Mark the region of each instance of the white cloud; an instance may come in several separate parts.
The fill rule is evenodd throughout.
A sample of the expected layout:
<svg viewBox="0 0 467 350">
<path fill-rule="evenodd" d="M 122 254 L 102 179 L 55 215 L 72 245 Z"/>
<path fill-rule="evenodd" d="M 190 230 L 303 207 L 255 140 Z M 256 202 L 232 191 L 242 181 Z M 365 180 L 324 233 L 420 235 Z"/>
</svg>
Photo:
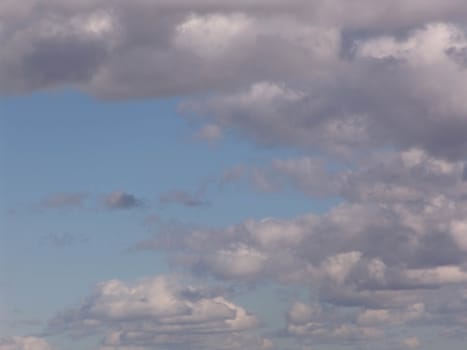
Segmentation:
<svg viewBox="0 0 467 350">
<path fill-rule="evenodd" d="M 101 329 L 106 334 L 103 349 L 151 349 L 156 346 L 167 346 L 177 344 L 190 344 L 195 348 L 214 348 L 217 341 L 220 347 L 228 337 L 234 337 L 243 332 L 247 332 L 244 336 L 259 325 L 257 318 L 239 306 L 218 295 L 213 295 L 213 291 L 190 286 L 182 287 L 175 279 L 168 276 L 160 276 L 140 281 L 134 284 L 127 284 L 118 280 L 112 280 L 100 283 L 92 294 L 77 307 L 59 314 L 50 324 L 50 330 L 68 332 L 73 335 L 81 335 Z M 227 337 L 222 341 L 221 333 Z M 237 340 L 241 340 L 243 336 L 239 336 Z"/>
<path fill-rule="evenodd" d="M 237 46 L 235 41 L 248 37 L 248 31 L 252 21 L 246 16 L 242 14 L 221 15 L 221 14 L 200 15 L 192 14 L 183 22 L 176 27 L 176 31 L 175 42 L 177 46 L 187 49 L 206 59 L 217 59 L 222 55 L 227 54 L 231 50 Z"/>
</svg>

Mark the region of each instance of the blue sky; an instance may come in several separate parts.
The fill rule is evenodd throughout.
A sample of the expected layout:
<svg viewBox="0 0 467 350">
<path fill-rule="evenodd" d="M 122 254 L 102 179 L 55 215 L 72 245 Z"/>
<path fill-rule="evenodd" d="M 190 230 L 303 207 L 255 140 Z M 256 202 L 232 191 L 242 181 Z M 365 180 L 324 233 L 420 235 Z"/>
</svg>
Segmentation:
<svg viewBox="0 0 467 350">
<path fill-rule="evenodd" d="M 383 0 L 331 1 L 318 0 L 213 2 L 208 0 L 113 1 L 93 0 L 0 2 L 0 350 L 348 350 L 464 349 L 467 341 L 467 110 L 464 96 L 467 88 L 467 33 L 463 24 L 467 18 L 467 5 L 462 1 Z"/>
<path fill-rule="evenodd" d="M 159 228 L 144 221 L 155 217 L 166 226 L 174 224 L 219 227 L 234 224 L 246 218 L 259 219 L 270 216 L 288 218 L 310 211 L 323 212 L 334 200 L 316 201 L 296 193 L 278 195 L 274 193 L 259 194 L 245 186 L 221 183 L 222 173 L 239 164 L 263 164 L 278 154 L 285 156 L 298 153 L 291 150 L 275 150 L 250 143 L 241 143 L 233 136 L 222 144 L 212 146 L 196 139 L 196 125 L 191 125 L 178 113 L 178 99 L 161 99 L 111 103 L 99 101 L 76 91 L 35 93 L 26 97 L 7 97 L 2 100 L 2 127 L 4 136 L 2 150 L 2 222 L 2 258 L 4 269 L 2 274 L 4 319 L 3 337 L 13 332 L 37 332 L 43 324 L 11 326 L 26 320 L 42 321 L 81 299 L 100 281 L 113 278 L 131 280 L 171 271 L 163 254 L 130 252 L 130 248 L 140 240 L 152 238 Z M 123 189 L 142 198 L 144 206 L 135 210 L 111 212 L 99 203 L 99 196 Z M 204 187 L 206 204 L 196 208 L 159 203 L 159 195 L 173 189 L 195 192 Z M 82 193 L 90 195 L 81 208 L 42 208 L 39 202 L 54 193 Z M 283 315 L 263 304 L 258 310 L 277 317 Z M 267 291 L 260 294 L 267 297 Z"/>
</svg>

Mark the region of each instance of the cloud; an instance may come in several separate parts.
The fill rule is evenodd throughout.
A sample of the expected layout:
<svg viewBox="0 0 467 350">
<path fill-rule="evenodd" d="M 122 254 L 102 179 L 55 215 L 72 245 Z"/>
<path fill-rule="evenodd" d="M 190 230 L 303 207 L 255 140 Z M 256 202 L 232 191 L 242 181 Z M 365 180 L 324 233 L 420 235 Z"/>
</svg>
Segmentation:
<svg viewBox="0 0 467 350">
<path fill-rule="evenodd" d="M 287 334 L 301 338 L 312 338 L 314 343 L 325 343 L 330 341 L 333 343 L 344 343 L 349 341 L 356 342 L 381 338 L 385 332 L 371 325 L 367 326 L 357 325 L 349 322 L 344 315 L 340 314 L 334 310 L 325 310 L 319 305 L 310 306 L 302 303 L 295 303 L 290 308 L 287 315 Z"/>
<path fill-rule="evenodd" d="M 395 349 L 403 345 L 387 338 L 387 331 L 402 326 L 437 326 L 445 333 L 465 339 L 463 311 L 467 309 L 459 294 L 467 285 L 467 255 L 463 238 L 465 231 L 464 219 L 467 209 L 465 199 L 466 189 L 463 175 L 465 164 L 461 161 L 450 161 L 417 148 L 403 151 L 380 151 L 356 160 L 349 165 L 345 163 L 330 164 L 322 157 L 303 157 L 295 159 L 275 160 L 264 166 L 238 166 L 224 176 L 221 181 L 233 181 L 250 176 L 256 171 L 265 176 L 265 180 L 277 186 L 277 190 L 290 186 L 310 196 L 339 196 L 344 200 L 323 214 L 311 213 L 287 220 L 281 219 L 247 220 L 238 224 L 218 229 L 185 228 L 138 243 L 138 249 L 161 250 L 167 253 L 170 261 L 200 277 L 213 277 L 220 281 L 249 286 L 272 281 L 281 285 L 296 285 L 309 288 L 311 296 L 309 303 L 297 303 L 292 305 L 287 317 L 287 329 L 280 333 L 306 344 L 335 344 L 339 343 L 391 344 Z M 459 304 L 449 306 L 448 300 L 459 300 Z"/>
<path fill-rule="evenodd" d="M 181 190 L 171 190 L 160 195 L 159 200 L 161 204 L 178 204 L 189 207 L 194 207 L 203 206 L 209 203 L 201 198 L 203 194 L 202 191 L 198 191 L 195 195 L 188 192 Z"/>
<path fill-rule="evenodd" d="M 163 245 L 164 249 L 174 249 L 174 254 L 180 259 L 180 263 L 200 273 L 207 273 L 223 278 L 239 277 L 248 279 L 269 278 L 281 280 L 307 280 L 311 277 L 340 283 L 358 281 L 359 288 L 382 289 L 424 288 L 440 286 L 446 283 L 459 283 L 465 280 L 465 268 L 461 265 L 466 262 L 466 252 L 456 243 L 457 231 L 449 230 L 450 226 L 462 219 L 466 209 L 464 203 L 458 203 L 442 196 L 427 197 L 425 204 L 413 203 L 376 206 L 372 204 L 348 203 L 339 205 L 321 216 L 311 214 L 291 220 L 279 220 L 249 221 L 220 230 L 195 230 L 190 233 L 163 238 L 174 241 L 169 246 Z M 163 246 L 146 242 L 147 247 Z"/>
<path fill-rule="evenodd" d="M 195 136 L 213 143 L 221 139 L 226 130 L 263 146 L 294 148 L 301 158 L 276 159 L 263 166 L 237 166 L 224 173 L 221 184 L 244 179 L 262 192 L 294 190 L 311 197 L 339 197 L 342 202 L 321 215 L 311 213 L 288 219 L 247 220 L 221 229 L 183 228 L 137 244 L 138 249 L 164 250 L 175 265 L 203 278 L 250 286 L 266 281 L 309 288 L 312 301 L 293 304 L 287 315 L 286 336 L 299 338 L 306 347 L 314 338 L 322 342 L 364 342 L 384 336 L 384 328 L 427 321 L 465 339 L 465 300 L 462 293 L 467 285 L 467 165 L 467 104 L 464 96 L 467 89 L 467 34 L 464 24 L 467 18 L 467 3 L 463 0 L 379 0 L 327 0 L 257 1 L 214 2 L 210 0 L 112 1 L 96 0 L 6 1 L 0 2 L 0 91 L 4 94 L 23 94 L 69 86 L 102 99 L 182 97 L 182 112 L 193 113 L 202 127 Z M 164 277 L 127 284 L 119 280 L 103 282 L 81 305 L 57 316 L 52 326 L 74 335 L 101 329 L 106 335 L 102 345 L 103 350 L 145 350 L 159 346 L 227 349 L 271 347 L 269 342 L 252 332 L 259 320 L 223 296 L 183 286 Z M 160 204 L 205 205 L 204 191 L 192 193 L 177 189 L 160 194 Z M 85 194 L 57 193 L 40 200 L 40 209 L 82 207 Z M 142 200 L 130 193 L 114 192 L 102 197 L 106 209 L 129 209 L 143 206 Z M 420 347 L 420 341 L 415 336 L 393 346 Z M 10 338 L 11 346 L 22 346 L 26 338 Z M 65 243 L 69 238 L 56 236 L 50 240 Z"/>
<path fill-rule="evenodd" d="M 201 277 L 213 277 L 221 281 L 250 286 L 270 281 L 284 285 L 297 285 L 309 288 L 314 297 L 313 302 L 332 305 L 339 309 L 361 309 L 351 322 L 346 320 L 333 328 L 332 323 L 326 328 L 329 336 L 341 325 L 351 326 L 345 333 L 349 338 L 362 339 L 361 328 L 377 326 L 382 329 L 412 322 L 423 322 L 429 319 L 441 327 L 447 324 L 432 307 L 434 298 L 440 298 L 447 290 L 458 291 L 467 286 L 467 253 L 464 242 L 464 220 L 467 210 L 464 198 L 466 189 L 463 179 L 464 163 L 435 157 L 417 148 L 400 152 L 385 151 L 362 159 L 351 168 L 338 166 L 333 169 L 321 159 L 303 158 L 272 162 L 264 168 L 257 168 L 281 186 L 289 184 L 311 196 L 324 195 L 341 196 L 345 200 L 328 211 L 319 215 L 311 213 L 287 220 L 281 219 L 247 220 L 238 224 L 218 229 L 188 228 L 173 231 L 139 243 L 137 248 L 167 252 L 171 262 Z M 248 176 L 250 168 L 242 165 L 239 177 Z M 458 321 L 451 328 L 460 327 Z M 452 321 L 457 318 L 450 312 Z"/>
<path fill-rule="evenodd" d="M 338 162 L 320 157 L 303 156 L 299 158 L 275 159 L 265 166 L 239 166 L 224 174 L 221 181 L 234 181 L 244 178 L 254 178 L 256 174 L 261 174 L 262 182 L 270 185 L 266 187 L 254 181 L 250 181 L 255 188 L 265 191 L 273 187 L 275 191 L 283 191 L 288 188 L 296 189 L 301 193 L 313 198 L 338 196 L 349 202 L 368 202 L 383 203 L 414 202 L 422 200 L 429 194 L 434 195 L 443 193 L 455 200 L 462 200 L 467 193 L 467 189 L 463 176 L 465 161 L 448 161 L 441 158 L 431 156 L 421 149 L 414 148 L 404 151 L 374 152 L 363 158 L 356 159 L 351 162 Z"/>
<path fill-rule="evenodd" d="M 195 100 L 193 108 L 201 113 L 211 115 L 211 119 L 220 124 L 235 128 L 251 136 L 257 143 L 291 146 L 309 150 L 315 149 L 349 157 L 356 150 L 361 152 L 374 147 L 393 147 L 405 149 L 412 147 L 419 147 L 432 154 L 452 159 L 459 159 L 466 155 L 465 131 L 467 126 L 465 122 L 466 107 L 459 95 L 465 90 L 466 77 L 462 68 L 449 52 L 466 46 L 466 35 L 459 26 L 447 23 L 435 23 L 407 32 L 408 39 L 401 42 L 394 36 L 356 40 L 347 60 L 339 58 L 336 64 L 311 70 L 301 83 L 280 79 L 259 80 L 230 93 L 207 98 L 204 103 Z M 450 87 L 444 90 L 441 85 Z"/>
<path fill-rule="evenodd" d="M 207 126 L 199 134 L 206 139 L 218 139 L 226 127 L 245 133 L 259 143 L 290 146 L 347 155 L 366 150 L 370 147 L 420 148 L 431 154 L 451 159 L 463 159 L 467 153 L 465 116 L 467 108 L 462 97 L 466 88 L 465 55 L 467 44 L 465 29 L 460 25 L 467 17 L 467 6 L 460 0 L 441 3 L 435 0 L 406 2 L 385 0 L 377 6 L 369 0 L 359 0 L 350 6 L 347 1 L 297 0 L 284 3 L 259 0 L 252 2 L 241 1 L 231 4 L 200 0 L 151 3 L 141 0 L 131 2 L 117 1 L 110 5 L 102 0 L 62 3 L 53 1 L 31 12 L 38 0 L 29 0 L 20 4 L 9 1 L 2 5 L 3 21 L 0 38 L 3 49 L 0 58 L 0 81 L 9 82 L 0 86 L 3 93 L 20 93 L 63 86 L 72 86 L 102 98 L 129 98 L 175 96 L 201 96 L 186 104 L 188 108 L 208 116 Z"/>
<path fill-rule="evenodd" d="M 41 338 L 33 337 L 22 337 L 16 336 L 18 337 L 9 337 L 0 339 L 0 350 L 54 350 L 56 349 L 45 340 Z"/>
<path fill-rule="evenodd" d="M 108 209 L 115 210 L 125 210 L 140 207 L 143 205 L 143 201 L 137 197 L 135 195 L 120 191 L 116 191 L 104 196 L 103 201 L 104 206 Z"/>
<path fill-rule="evenodd" d="M 258 319 L 241 307 L 229 301 L 212 290 L 190 286 L 183 287 L 171 276 L 158 276 L 142 280 L 133 284 L 127 284 L 118 280 L 112 280 L 100 283 L 91 295 L 86 298 L 80 305 L 57 315 L 50 323 L 50 330 L 59 333 L 65 332 L 76 336 L 89 334 L 101 329 L 105 334 L 101 349 L 110 350 L 133 348 L 146 349 L 190 346 L 194 349 L 244 348 L 244 342 L 253 349 L 262 349 L 264 340 L 250 332 L 259 326 Z"/>
</svg>

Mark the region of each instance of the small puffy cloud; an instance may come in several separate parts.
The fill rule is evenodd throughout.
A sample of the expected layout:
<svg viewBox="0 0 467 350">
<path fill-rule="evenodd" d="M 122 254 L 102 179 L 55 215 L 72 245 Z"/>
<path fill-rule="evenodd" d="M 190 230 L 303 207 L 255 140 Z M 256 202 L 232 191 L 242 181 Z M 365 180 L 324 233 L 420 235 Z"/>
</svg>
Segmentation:
<svg viewBox="0 0 467 350">
<path fill-rule="evenodd" d="M 25 336 L 23 337 L 18 336 L 14 337 L 9 337 L 0 339 L 0 350 L 55 350 L 55 348 L 51 345 L 44 339 L 36 337 L 31 337 Z"/>
<path fill-rule="evenodd" d="M 104 196 L 103 201 L 104 206 L 108 209 L 114 210 L 120 210 L 118 209 L 125 210 L 140 207 L 143 205 L 143 201 L 137 197 L 135 195 L 120 191 L 116 191 Z"/>
</svg>

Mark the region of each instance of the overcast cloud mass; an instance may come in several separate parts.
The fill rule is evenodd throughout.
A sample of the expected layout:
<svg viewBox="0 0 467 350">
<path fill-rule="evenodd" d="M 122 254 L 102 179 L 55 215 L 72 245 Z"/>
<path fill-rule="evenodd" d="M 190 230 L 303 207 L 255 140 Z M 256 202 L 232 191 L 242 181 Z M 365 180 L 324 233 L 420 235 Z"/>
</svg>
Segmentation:
<svg viewBox="0 0 467 350">
<path fill-rule="evenodd" d="M 144 272 L 133 271 L 122 278 L 98 273 L 81 293 L 61 298 L 59 309 L 41 311 L 41 326 L 32 332 L 8 330 L 0 340 L 0 350 L 69 350 L 66 344 L 77 344 L 72 350 L 220 350 L 432 349 L 461 350 L 467 342 L 467 2 L 463 0 L 256 0 L 252 1 L 174 0 L 2 0 L 0 4 L 0 91 L 5 99 L 20 99 L 25 103 L 42 94 L 70 91 L 109 105 L 176 99 L 178 122 L 191 128 L 190 147 L 205 147 L 197 158 L 186 155 L 172 161 L 177 148 L 164 139 L 178 141 L 179 133 L 165 130 L 157 115 L 152 116 L 163 156 L 153 156 L 145 149 L 145 164 L 156 162 L 155 170 L 133 164 L 143 155 L 104 148 L 106 134 L 125 127 L 94 110 L 96 120 L 108 118 L 101 142 L 92 152 L 99 166 L 108 167 L 108 186 L 89 179 L 88 186 L 79 186 L 63 178 L 51 187 L 37 189 L 31 202 L 18 195 L 10 206 L 33 206 L 52 230 L 54 219 L 73 237 L 94 237 L 78 246 L 84 260 L 88 243 L 92 264 L 103 263 L 114 240 L 125 246 L 117 251 L 122 260 L 115 268 L 127 271 L 125 259 L 157 259 L 145 264 Z M 249 201 L 264 197 L 283 210 L 281 215 L 238 215 L 215 207 L 231 200 L 241 213 L 248 212 Z M 269 152 L 268 156 L 236 156 L 236 151 L 222 153 L 223 143 Z M 142 142 L 143 137 L 130 128 L 111 141 L 116 145 Z M 69 178 L 82 179 L 88 174 L 76 153 L 68 153 L 77 168 Z M 83 145 L 95 145 L 86 130 L 76 129 Z M 285 198 L 307 203 L 292 214 Z M 196 221 L 198 213 L 211 211 L 212 222 Z M 99 217 L 93 221 L 80 220 L 82 210 Z M 173 181 L 160 191 L 156 184 L 165 176 Z M 5 176 L 4 184 L 21 193 L 19 185 Z M 128 112 L 127 122 L 137 124 L 142 116 Z M 221 171 L 210 170 L 219 155 Z M 121 167 L 117 173 L 110 164 L 116 157 Z M 73 270 L 78 281 L 88 271 L 84 270 Z M 147 174 L 152 180 L 144 184 L 137 174 Z M 36 156 L 46 160 L 52 147 Z M 17 230 L 27 231 L 19 216 Z M 5 120 L 15 118 L 6 107 Z M 59 241 L 50 231 L 41 235 Z M 136 234 L 144 226 L 149 234 Z M 6 142 L 5 153 L 14 153 Z M 247 193 L 240 202 L 234 196 Z M 46 113 L 32 116 L 39 121 Z"/>
</svg>

